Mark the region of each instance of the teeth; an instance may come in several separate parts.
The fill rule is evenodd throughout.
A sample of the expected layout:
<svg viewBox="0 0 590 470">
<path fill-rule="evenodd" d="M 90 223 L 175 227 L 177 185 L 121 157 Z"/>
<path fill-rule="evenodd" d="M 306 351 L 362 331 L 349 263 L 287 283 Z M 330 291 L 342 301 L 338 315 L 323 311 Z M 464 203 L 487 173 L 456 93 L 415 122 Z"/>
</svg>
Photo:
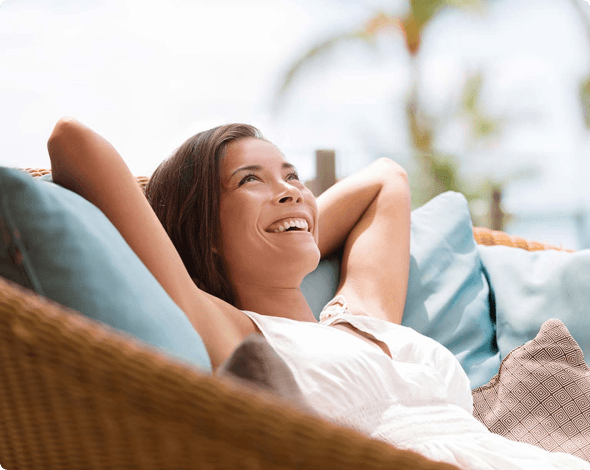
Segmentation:
<svg viewBox="0 0 590 470">
<path fill-rule="evenodd" d="M 279 224 L 277 228 L 272 232 L 277 233 L 282 232 L 286 230 L 290 227 L 296 227 L 303 230 L 308 231 L 308 226 L 307 222 L 303 219 L 289 219 Z"/>
</svg>

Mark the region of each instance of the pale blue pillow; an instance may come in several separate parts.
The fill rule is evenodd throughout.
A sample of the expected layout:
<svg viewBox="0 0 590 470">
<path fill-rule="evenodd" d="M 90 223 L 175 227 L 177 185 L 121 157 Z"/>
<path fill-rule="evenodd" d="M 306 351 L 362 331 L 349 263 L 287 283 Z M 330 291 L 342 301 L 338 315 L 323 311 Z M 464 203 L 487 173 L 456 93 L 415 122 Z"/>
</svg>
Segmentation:
<svg viewBox="0 0 590 470">
<path fill-rule="evenodd" d="M 36 180 L 24 171 L 0 167 L 0 254 L 0 261 L 4 266 L 0 271 L 3 276 L 63 305 L 132 335 L 145 342 L 207 371 L 211 371 L 211 364 L 202 340 L 186 316 L 168 295 L 107 218 L 98 208 L 77 194 L 51 182 Z M 19 251 L 21 256 L 13 256 Z"/>
<path fill-rule="evenodd" d="M 462 194 L 450 191 L 437 196 L 411 213 L 410 267 L 407 298 L 402 323 L 446 346 L 457 358 L 468 375 L 473 389 L 486 383 L 499 371 L 500 359 L 495 339 L 494 319 L 490 314 L 489 289 L 472 231 L 472 223 L 467 201 Z M 317 319 L 322 308 L 335 294 L 338 283 L 340 261 L 332 259 L 322 261 L 316 270 L 303 279 L 302 289 Z"/>
<path fill-rule="evenodd" d="M 479 246 L 480 255 L 489 279 L 490 287 L 494 294 L 497 323 L 497 339 L 501 360 L 515 348 L 536 337 L 542 324 L 550 318 L 556 318 L 562 321 L 578 343 L 586 358 L 590 358 L 590 250 L 582 250 L 572 253 L 555 250 L 529 251 L 518 248 L 502 246 Z"/>
<path fill-rule="evenodd" d="M 472 389 L 485 384 L 497 373 L 501 362 L 495 340 L 495 323 L 490 311 L 488 283 L 482 268 L 467 201 L 461 193 L 449 191 L 437 196 L 421 207 L 412 212 L 411 221 L 410 268 L 408 291 L 402 324 L 436 340 L 449 349 L 457 358 L 469 377 Z"/>
<path fill-rule="evenodd" d="M 322 260 L 314 271 L 306 276 L 303 280 L 301 285 L 301 289 L 314 315 L 318 321 L 322 309 L 335 295 L 339 282 L 341 259 L 337 256 L 332 256 Z"/>
</svg>

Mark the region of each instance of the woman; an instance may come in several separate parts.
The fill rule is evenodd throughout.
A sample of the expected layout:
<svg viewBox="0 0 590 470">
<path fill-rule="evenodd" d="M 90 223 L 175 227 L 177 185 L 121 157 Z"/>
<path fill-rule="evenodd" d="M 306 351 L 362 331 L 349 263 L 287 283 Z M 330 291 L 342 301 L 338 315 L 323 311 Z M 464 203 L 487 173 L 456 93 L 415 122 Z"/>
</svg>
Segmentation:
<svg viewBox="0 0 590 470">
<path fill-rule="evenodd" d="M 400 447 L 414 450 L 430 458 L 470 469 L 537 469 L 540 459 L 546 469 L 587 469 L 590 464 L 568 454 L 549 453 L 531 445 L 510 441 L 490 432 L 473 417 L 469 381 L 454 356 L 439 344 L 401 325 L 409 273 L 410 201 L 407 175 L 400 166 L 385 158 L 334 185 L 316 200 L 280 151 L 251 126 L 236 124 L 215 128 L 190 138 L 156 170 L 144 196 L 119 154 L 107 141 L 74 119 L 60 119 L 48 143 L 54 181 L 82 195 L 103 210 L 139 257 L 184 312 L 203 339 L 215 371 L 248 335 L 260 332 L 287 363 L 310 406 L 325 417 Z M 341 277 L 335 298 L 324 308 L 318 325 L 299 287 L 304 277 L 316 268 L 320 259 L 343 247 Z"/>
</svg>

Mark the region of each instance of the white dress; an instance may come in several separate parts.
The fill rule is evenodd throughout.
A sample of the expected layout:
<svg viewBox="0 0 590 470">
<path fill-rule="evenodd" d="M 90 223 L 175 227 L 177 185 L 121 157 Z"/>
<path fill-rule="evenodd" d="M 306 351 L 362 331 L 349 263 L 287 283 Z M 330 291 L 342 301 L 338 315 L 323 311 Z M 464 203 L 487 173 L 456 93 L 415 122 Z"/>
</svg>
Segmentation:
<svg viewBox="0 0 590 470">
<path fill-rule="evenodd" d="M 369 317 L 349 314 L 343 296 L 337 296 L 324 307 L 318 323 L 303 322 L 244 311 L 257 325 L 269 343 L 289 366 L 309 405 L 325 418 L 401 448 L 415 451 L 435 461 L 443 461 L 469 470 L 560 469 L 567 470 L 590 469 L 590 463 L 566 453 L 551 453 L 530 444 L 515 442 L 492 433 L 472 415 L 472 397 L 468 378 L 453 354 L 437 342 L 407 327 Z M 339 323 L 348 323 L 387 345 L 392 358 L 378 348 L 345 331 L 330 326 Z"/>
</svg>

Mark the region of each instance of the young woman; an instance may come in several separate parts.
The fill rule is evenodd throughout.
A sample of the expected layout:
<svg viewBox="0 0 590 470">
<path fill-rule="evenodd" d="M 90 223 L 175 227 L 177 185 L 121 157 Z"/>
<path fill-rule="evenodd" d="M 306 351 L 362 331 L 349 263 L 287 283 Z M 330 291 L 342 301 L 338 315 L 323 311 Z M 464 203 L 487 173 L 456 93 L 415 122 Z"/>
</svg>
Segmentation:
<svg viewBox="0 0 590 470">
<path fill-rule="evenodd" d="M 391 160 L 381 158 L 361 171 L 342 180 L 316 199 L 299 179 L 293 165 L 253 127 L 241 123 L 218 127 L 191 137 L 153 173 L 145 197 L 119 154 L 105 139 L 74 119 L 59 120 L 48 142 L 54 181 L 91 201 L 106 214 L 139 257 L 185 314 L 203 339 L 215 371 L 248 335 L 260 332 L 287 363 L 310 406 L 325 417 L 402 448 L 414 450 L 434 460 L 445 461 L 466 469 L 537 469 L 541 463 L 545 469 L 589 469 L 590 464 L 569 454 L 547 452 L 528 444 L 514 442 L 491 433 L 473 417 L 469 381 L 454 356 L 441 345 L 401 325 L 409 276 L 410 198 L 406 172 Z M 325 306 L 318 323 L 299 288 L 304 277 L 316 268 L 320 259 L 343 247 L 340 283 L 335 298 Z"/>
</svg>

